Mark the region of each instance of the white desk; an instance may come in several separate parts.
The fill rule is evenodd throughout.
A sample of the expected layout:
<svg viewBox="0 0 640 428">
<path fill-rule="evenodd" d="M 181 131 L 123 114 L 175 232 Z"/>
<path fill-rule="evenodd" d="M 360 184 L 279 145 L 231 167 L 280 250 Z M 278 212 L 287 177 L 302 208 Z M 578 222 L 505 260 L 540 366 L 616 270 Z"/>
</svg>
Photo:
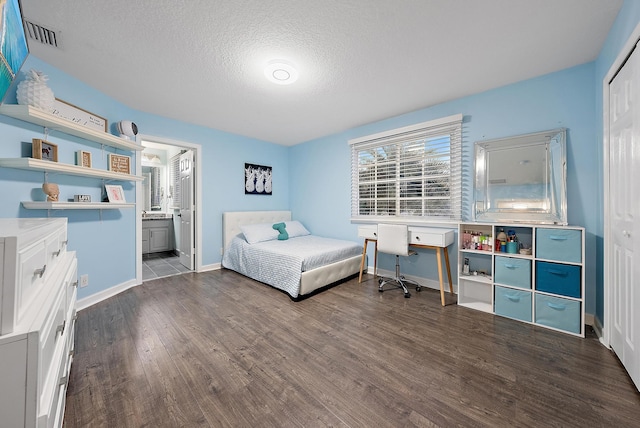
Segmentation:
<svg viewBox="0 0 640 428">
<path fill-rule="evenodd" d="M 409 246 L 417 248 L 436 249 L 441 299 L 442 306 L 445 306 L 444 288 L 442 266 L 442 251 L 444 254 L 445 261 L 450 291 L 453 295 L 453 289 L 449 259 L 447 247 L 454 242 L 454 230 L 450 229 L 419 227 L 409 226 Z M 377 225 L 364 225 L 358 227 L 358 236 L 364 239 L 364 245 L 361 262 L 359 280 L 361 283 L 366 257 L 367 247 L 369 242 L 375 243 L 374 266 L 374 276 L 377 276 Z"/>
</svg>

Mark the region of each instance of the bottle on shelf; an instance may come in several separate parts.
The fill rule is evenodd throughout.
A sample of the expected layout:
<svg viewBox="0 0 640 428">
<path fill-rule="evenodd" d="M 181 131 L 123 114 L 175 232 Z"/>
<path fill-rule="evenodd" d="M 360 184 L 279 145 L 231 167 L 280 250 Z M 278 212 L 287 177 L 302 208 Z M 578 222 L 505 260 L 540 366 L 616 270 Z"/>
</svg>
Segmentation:
<svg viewBox="0 0 640 428">
<path fill-rule="evenodd" d="M 497 234 L 496 245 L 496 251 L 500 251 L 505 252 L 506 250 L 507 235 L 504 231 L 504 228 L 501 228 L 499 233 Z"/>
</svg>

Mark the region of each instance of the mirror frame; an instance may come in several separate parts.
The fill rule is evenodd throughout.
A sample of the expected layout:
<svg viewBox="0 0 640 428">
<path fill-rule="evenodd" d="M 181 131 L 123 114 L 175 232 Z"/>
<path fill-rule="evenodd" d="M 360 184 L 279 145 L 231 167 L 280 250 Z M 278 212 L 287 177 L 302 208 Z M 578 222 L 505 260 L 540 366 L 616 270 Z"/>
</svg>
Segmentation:
<svg viewBox="0 0 640 428">
<path fill-rule="evenodd" d="M 473 212 L 474 220 L 480 222 L 505 222 L 567 225 L 566 168 L 566 128 L 552 130 L 492 140 L 475 142 L 475 180 Z M 500 177 L 496 177 L 492 159 L 498 158 L 503 162 L 507 151 L 516 167 L 504 168 Z M 537 166 L 541 166 L 533 181 L 521 181 L 526 177 L 517 174 Z M 539 146 L 541 157 L 533 161 L 529 159 Z M 507 186 L 509 181 L 515 182 L 520 186 Z M 496 200 L 492 195 L 500 193 L 500 199 Z M 502 176 L 511 172 L 510 176 Z"/>
</svg>

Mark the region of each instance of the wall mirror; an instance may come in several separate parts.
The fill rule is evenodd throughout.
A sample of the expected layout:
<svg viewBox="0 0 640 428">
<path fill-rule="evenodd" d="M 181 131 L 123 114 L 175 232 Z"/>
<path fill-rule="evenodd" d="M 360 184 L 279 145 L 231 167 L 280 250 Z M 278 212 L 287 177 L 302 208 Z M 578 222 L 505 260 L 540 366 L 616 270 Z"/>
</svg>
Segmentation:
<svg viewBox="0 0 640 428">
<path fill-rule="evenodd" d="M 566 129 L 557 129 L 549 131 L 479 142 L 475 142 L 475 196 L 473 212 L 475 221 L 494 222 L 518 222 L 567 225 L 566 190 Z"/>
</svg>

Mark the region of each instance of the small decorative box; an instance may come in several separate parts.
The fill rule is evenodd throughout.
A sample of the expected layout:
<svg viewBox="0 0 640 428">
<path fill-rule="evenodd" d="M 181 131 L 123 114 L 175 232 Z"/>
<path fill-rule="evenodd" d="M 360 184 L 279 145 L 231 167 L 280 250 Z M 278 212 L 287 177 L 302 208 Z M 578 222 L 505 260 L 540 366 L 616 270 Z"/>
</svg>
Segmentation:
<svg viewBox="0 0 640 428">
<path fill-rule="evenodd" d="M 91 202 L 91 196 L 89 195 L 74 195 L 74 202 Z"/>
</svg>

